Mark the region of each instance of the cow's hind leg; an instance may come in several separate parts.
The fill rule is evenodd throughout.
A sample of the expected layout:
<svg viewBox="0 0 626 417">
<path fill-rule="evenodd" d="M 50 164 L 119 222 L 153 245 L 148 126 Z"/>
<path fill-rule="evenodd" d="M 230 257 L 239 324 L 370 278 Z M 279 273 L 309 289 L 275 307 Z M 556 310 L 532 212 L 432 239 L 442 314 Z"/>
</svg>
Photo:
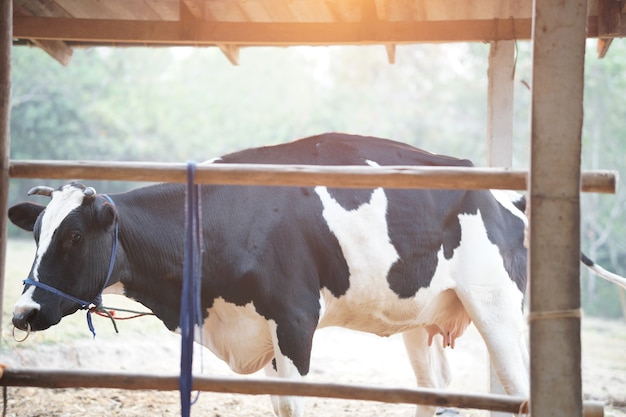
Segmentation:
<svg viewBox="0 0 626 417">
<path fill-rule="evenodd" d="M 491 361 L 496 373 L 506 392 L 510 395 L 522 396 L 527 398 L 529 394 L 529 361 L 525 335 L 526 329 L 522 309 L 522 295 L 510 280 L 506 285 L 477 285 L 462 289 L 457 289 L 457 294 L 482 337 L 490 354 Z"/>
<path fill-rule="evenodd" d="M 417 385 L 422 388 L 430 388 L 443 389 L 447 387 L 451 379 L 451 375 L 448 361 L 440 341 L 433 342 L 431 347 L 428 344 L 429 334 L 423 326 L 403 333 L 403 336 L 406 350 L 416 377 Z M 421 405 L 417 405 L 415 417 L 431 417 L 436 414 L 436 406 Z"/>
</svg>

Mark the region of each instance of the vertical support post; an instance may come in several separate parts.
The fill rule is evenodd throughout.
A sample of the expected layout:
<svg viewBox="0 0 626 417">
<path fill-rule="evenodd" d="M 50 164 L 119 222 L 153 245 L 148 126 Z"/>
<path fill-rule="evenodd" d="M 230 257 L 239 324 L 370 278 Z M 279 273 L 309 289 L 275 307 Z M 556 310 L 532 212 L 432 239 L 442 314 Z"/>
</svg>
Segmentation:
<svg viewBox="0 0 626 417">
<path fill-rule="evenodd" d="M 549 0 L 534 0 L 532 37 L 533 45 L 533 71 L 531 117 L 530 228 L 529 273 L 530 279 L 530 330 L 531 416 L 578 417 L 583 416 L 581 372 L 580 307 L 580 185 L 581 133 L 583 118 L 583 95 L 587 0 L 574 0 L 562 3 Z"/>
<path fill-rule="evenodd" d="M 514 85 L 514 61 L 515 45 L 514 41 L 499 41 L 491 43 L 490 48 L 488 74 L 488 96 L 487 147 L 488 151 L 487 160 L 488 165 L 492 167 L 512 168 L 512 153 Z M 504 389 L 500 383 L 494 368 L 490 364 L 490 391 L 495 394 L 505 394 Z M 491 412 L 491 417 L 510 417 L 509 413 Z"/>
<path fill-rule="evenodd" d="M 0 334 L 2 334 L 2 320 L 4 284 L 4 276 L 6 256 L 7 228 L 7 220 L 9 177 L 10 139 L 9 131 L 10 119 L 11 75 L 12 21 L 12 1 L 0 1 L 0 115 Z"/>
<path fill-rule="evenodd" d="M 513 110 L 514 84 L 514 61 L 515 45 L 514 41 L 491 42 L 489 59 L 488 80 L 488 148 L 488 166 L 512 168 Z"/>
</svg>

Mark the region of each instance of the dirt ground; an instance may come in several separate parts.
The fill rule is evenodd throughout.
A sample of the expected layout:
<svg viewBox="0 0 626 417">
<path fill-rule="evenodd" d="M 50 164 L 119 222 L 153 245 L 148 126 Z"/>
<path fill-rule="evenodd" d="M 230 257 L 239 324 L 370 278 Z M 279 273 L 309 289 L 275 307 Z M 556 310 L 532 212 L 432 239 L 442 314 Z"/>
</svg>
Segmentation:
<svg viewBox="0 0 626 417">
<path fill-rule="evenodd" d="M 6 323 L 0 354 L 0 363 L 15 367 L 76 368 L 147 373 L 177 373 L 179 368 L 180 338 L 155 324 L 129 329 L 120 324 L 121 335 L 110 331 L 106 320 L 96 319 L 98 334 L 95 340 L 83 335 L 60 341 L 36 333 L 20 345 L 13 341 Z M 309 380 L 394 387 L 414 387 L 414 381 L 400 337 L 383 338 L 341 329 L 322 329 L 316 334 Z M 58 390 L 8 387 L 7 416 L 39 417 L 48 416 L 81 417 L 85 415 L 115 417 L 173 416 L 180 415 L 179 392 L 129 391 L 106 389 L 74 389 Z M 626 323 L 583 319 L 583 390 L 585 398 L 605 402 L 605 416 L 626 417 Z M 476 330 L 472 325 L 449 356 L 454 375 L 450 389 L 457 392 L 488 393 L 487 354 Z M 202 392 L 191 412 L 192 416 L 214 417 L 273 416 L 268 396 L 248 396 Z M 305 417 L 345 416 L 408 417 L 413 415 L 413 406 L 372 402 L 309 398 L 306 403 Z M 233 375 L 228 368 L 208 351 L 197 348 L 194 362 L 197 372 L 209 376 Z M 476 410 L 458 410 L 462 417 L 484 417 L 488 412 Z"/>
</svg>

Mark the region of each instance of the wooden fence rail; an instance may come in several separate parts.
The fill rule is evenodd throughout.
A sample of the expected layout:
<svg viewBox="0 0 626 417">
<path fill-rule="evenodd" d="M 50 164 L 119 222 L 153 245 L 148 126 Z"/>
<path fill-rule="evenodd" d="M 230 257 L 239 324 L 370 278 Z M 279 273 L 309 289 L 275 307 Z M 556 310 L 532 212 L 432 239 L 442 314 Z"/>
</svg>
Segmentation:
<svg viewBox="0 0 626 417">
<path fill-rule="evenodd" d="M 325 185 L 334 187 L 361 188 L 381 187 L 390 188 L 469 189 L 487 189 L 526 190 L 528 171 L 518 171 L 499 168 L 420 167 L 412 166 L 385 166 L 379 167 L 357 166 L 277 165 L 253 164 L 206 164 L 197 166 L 196 182 L 202 184 L 295 186 L 308 186 Z M 11 160 L 9 166 L 9 176 L 15 178 L 76 179 L 89 180 L 93 179 L 184 183 L 186 179 L 186 164 L 178 163 L 108 162 L 96 161 L 55 161 Z M 583 173 L 581 180 L 582 192 L 615 193 L 617 186 L 617 174 L 612 171 L 593 171 Z"/>
<path fill-rule="evenodd" d="M 288 395 L 374 401 L 388 403 L 398 403 L 421 404 L 443 407 L 482 409 L 514 413 L 528 413 L 528 403 L 524 398 L 501 395 L 491 395 L 471 394 L 421 389 L 394 388 L 314 382 L 292 381 L 271 378 L 263 379 L 195 376 L 193 382 L 193 390 L 223 393 L 232 393 L 252 395 Z M 108 388 L 134 390 L 153 390 L 166 391 L 179 390 L 179 375 L 155 375 L 79 370 L 58 370 L 13 368 L 4 368 L 0 377 L 0 386 L 24 386 L 46 388 Z M 603 416 L 603 404 L 598 402 L 584 402 L 585 417 Z"/>
</svg>

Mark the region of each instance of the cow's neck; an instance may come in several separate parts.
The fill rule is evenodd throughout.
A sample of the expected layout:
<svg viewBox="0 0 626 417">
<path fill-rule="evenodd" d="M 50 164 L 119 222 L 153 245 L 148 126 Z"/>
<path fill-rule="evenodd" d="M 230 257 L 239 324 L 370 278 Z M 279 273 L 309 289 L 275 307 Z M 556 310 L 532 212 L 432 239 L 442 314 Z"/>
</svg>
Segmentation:
<svg viewBox="0 0 626 417">
<path fill-rule="evenodd" d="M 184 187 L 177 185 L 163 185 L 148 187 L 114 196 L 119 214 L 119 243 L 116 273 L 115 279 L 123 284 L 125 295 L 143 304 L 154 312 L 171 331 L 179 325 L 179 318 L 182 275 L 184 216 Z"/>
</svg>

